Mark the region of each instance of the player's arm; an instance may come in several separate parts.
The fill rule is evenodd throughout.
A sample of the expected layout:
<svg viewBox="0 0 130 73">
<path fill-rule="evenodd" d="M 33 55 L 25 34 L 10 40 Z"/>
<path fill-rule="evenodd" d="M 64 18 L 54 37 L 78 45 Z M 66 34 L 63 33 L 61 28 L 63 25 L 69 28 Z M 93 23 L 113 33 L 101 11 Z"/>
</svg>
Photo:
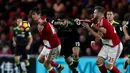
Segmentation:
<svg viewBox="0 0 130 73">
<path fill-rule="evenodd" d="M 30 30 L 28 33 L 28 38 L 27 36 L 28 40 L 28 43 L 26 47 L 26 50 L 29 50 L 31 46 L 33 40 Z"/>
<path fill-rule="evenodd" d="M 106 33 L 106 29 L 103 29 L 102 27 L 102 29 L 98 27 L 98 26 L 94 24 L 92 27 L 97 30 L 105 34 Z"/>
<path fill-rule="evenodd" d="M 16 46 L 16 38 L 14 36 L 12 37 L 13 45 L 15 48 Z"/>
<path fill-rule="evenodd" d="M 123 30 L 125 37 L 126 41 L 127 40 L 130 38 L 127 30 L 128 26 L 127 28 L 128 22 L 126 21 L 124 21 L 122 22 L 123 26 Z"/>
<path fill-rule="evenodd" d="M 31 45 L 33 41 L 32 35 L 31 32 L 28 32 L 29 36 L 28 35 L 28 40 L 29 40 L 27 45 L 31 46 Z"/>
<path fill-rule="evenodd" d="M 88 23 L 83 22 L 85 23 L 81 24 L 81 25 L 87 29 L 95 38 L 101 39 L 103 37 L 97 33 L 91 28 L 89 27 Z"/>
<path fill-rule="evenodd" d="M 16 29 L 18 28 L 14 28 L 13 31 L 13 37 L 12 38 L 13 46 L 16 47 L 16 34 L 17 36 L 16 32 L 17 34 Z"/>
</svg>

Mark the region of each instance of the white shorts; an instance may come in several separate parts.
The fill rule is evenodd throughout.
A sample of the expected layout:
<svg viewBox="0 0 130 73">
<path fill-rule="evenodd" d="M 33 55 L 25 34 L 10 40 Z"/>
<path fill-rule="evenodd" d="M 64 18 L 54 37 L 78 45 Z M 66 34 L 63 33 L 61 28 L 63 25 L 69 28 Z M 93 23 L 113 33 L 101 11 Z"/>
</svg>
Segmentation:
<svg viewBox="0 0 130 73">
<path fill-rule="evenodd" d="M 103 45 L 103 46 L 100 51 L 98 55 L 98 56 L 102 57 L 107 60 L 108 60 L 109 65 L 110 64 L 114 64 L 117 59 L 118 59 L 122 52 L 123 48 L 123 46 L 121 42 L 120 44 L 114 47 L 111 47 L 107 45 Z"/>
<path fill-rule="evenodd" d="M 53 60 L 53 59 L 58 57 L 60 53 L 61 49 L 61 45 L 57 46 L 56 48 L 50 49 L 44 46 L 40 54 L 44 55 L 46 60 L 49 59 L 49 60 Z"/>
</svg>

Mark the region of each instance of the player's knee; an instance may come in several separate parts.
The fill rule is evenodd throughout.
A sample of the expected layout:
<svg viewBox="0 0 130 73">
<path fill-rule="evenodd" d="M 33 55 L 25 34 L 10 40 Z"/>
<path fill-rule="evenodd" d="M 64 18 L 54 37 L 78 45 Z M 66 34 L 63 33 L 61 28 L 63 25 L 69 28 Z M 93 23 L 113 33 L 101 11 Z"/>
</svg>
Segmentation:
<svg viewBox="0 0 130 73">
<path fill-rule="evenodd" d="M 44 57 L 40 56 L 39 55 L 38 60 L 41 64 L 42 63 L 44 62 Z"/>
<path fill-rule="evenodd" d="M 79 53 L 80 49 L 79 47 L 73 47 L 73 53 Z"/>
<path fill-rule="evenodd" d="M 72 61 L 70 56 L 66 56 L 65 60 L 69 65 Z"/>
<path fill-rule="evenodd" d="M 103 64 L 103 62 L 99 60 L 98 61 L 97 59 L 96 64 L 99 65 Z"/>
<path fill-rule="evenodd" d="M 106 64 L 106 69 L 111 70 L 113 66 L 113 64 Z"/>
<path fill-rule="evenodd" d="M 20 56 L 16 56 L 15 59 L 16 62 L 19 62 L 20 60 Z"/>
<path fill-rule="evenodd" d="M 97 65 L 101 65 L 104 64 L 104 59 L 102 58 L 98 58 L 98 60 L 96 62 Z"/>
<path fill-rule="evenodd" d="M 127 62 L 128 62 L 129 65 L 130 63 L 130 59 L 129 58 Z"/>
<path fill-rule="evenodd" d="M 41 64 L 42 63 L 44 62 L 42 60 L 38 58 L 38 60 Z"/>
<path fill-rule="evenodd" d="M 79 58 L 79 55 L 77 54 L 75 54 L 73 55 L 75 59 Z"/>
</svg>

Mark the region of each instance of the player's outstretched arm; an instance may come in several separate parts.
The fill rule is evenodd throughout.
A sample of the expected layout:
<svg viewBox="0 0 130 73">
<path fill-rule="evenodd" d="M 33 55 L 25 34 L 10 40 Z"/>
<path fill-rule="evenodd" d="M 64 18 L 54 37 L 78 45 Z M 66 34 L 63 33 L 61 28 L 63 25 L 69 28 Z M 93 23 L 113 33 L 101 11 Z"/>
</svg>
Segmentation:
<svg viewBox="0 0 130 73">
<path fill-rule="evenodd" d="M 95 38 L 101 39 L 102 38 L 101 35 L 100 35 L 94 31 L 92 31 L 94 30 L 90 28 L 88 24 L 88 23 L 83 22 L 81 25 L 87 29 Z"/>
<path fill-rule="evenodd" d="M 122 22 L 123 26 L 123 30 L 125 37 L 126 40 L 129 40 L 130 39 L 127 29 L 127 22 L 125 21 Z"/>
</svg>

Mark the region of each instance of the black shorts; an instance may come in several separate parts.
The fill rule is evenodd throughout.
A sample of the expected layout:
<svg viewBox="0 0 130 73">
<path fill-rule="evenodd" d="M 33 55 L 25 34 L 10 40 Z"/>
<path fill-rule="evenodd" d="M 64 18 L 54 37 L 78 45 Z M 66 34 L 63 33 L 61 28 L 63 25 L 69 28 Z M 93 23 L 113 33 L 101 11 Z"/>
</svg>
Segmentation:
<svg viewBox="0 0 130 73">
<path fill-rule="evenodd" d="M 27 59 L 28 50 L 27 52 L 26 47 L 26 45 L 17 45 L 15 49 L 15 56 L 22 56 L 23 59 Z"/>
<path fill-rule="evenodd" d="M 79 40 L 65 39 L 63 40 L 62 38 L 61 43 L 61 55 L 65 55 L 63 56 L 67 57 L 72 55 L 72 48 L 77 46 L 80 47 L 80 43 Z"/>
</svg>

